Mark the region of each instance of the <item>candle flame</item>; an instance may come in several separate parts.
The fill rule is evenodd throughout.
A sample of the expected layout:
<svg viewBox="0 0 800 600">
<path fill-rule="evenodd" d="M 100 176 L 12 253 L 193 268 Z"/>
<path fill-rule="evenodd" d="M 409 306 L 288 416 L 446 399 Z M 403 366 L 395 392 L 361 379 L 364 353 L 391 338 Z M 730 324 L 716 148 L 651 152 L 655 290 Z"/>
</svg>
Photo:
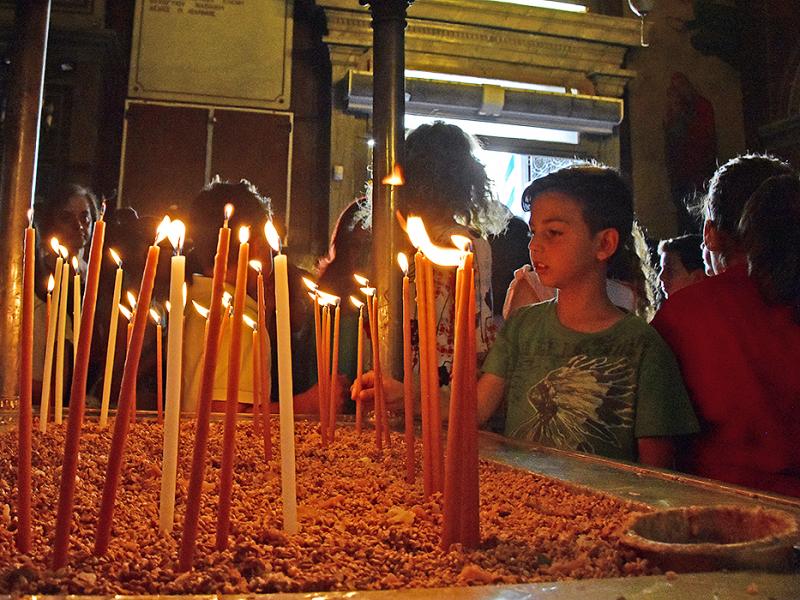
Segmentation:
<svg viewBox="0 0 800 600">
<path fill-rule="evenodd" d="M 244 244 L 248 242 L 250 234 L 250 230 L 249 226 L 240 226 L 238 235 L 240 244 Z"/>
<path fill-rule="evenodd" d="M 77 274 L 79 270 L 79 266 L 77 258 L 74 255 L 71 259 L 71 264 L 73 268 L 73 269 L 76 273 Z"/>
<path fill-rule="evenodd" d="M 349 296 L 350 301 L 354 306 L 360 310 L 364 307 L 364 303 L 359 300 L 355 297 L 351 295 L 352 296 Z"/>
<path fill-rule="evenodd" d="M 49 279 L 48 277 L 47 292 L 50 293 L 54 290 L 55 283 L 55 280 L 53 274 L 50 274 Z"/>
<path fill-rule="evenodd" d="M 433 244 L 428 235 L 423 222 L 421 218 L 416 216 L 410 216 L 407 221 L 407 233 L 413 246 L 422 252 L 434 263 L 438 265 L 447 267 L 458 266 L 461 264 L 462 252 L 454 248 L 444 248 Z"/>
<path fill-rule="evenodd" d="M 281 245 L 280 238 L 271 220 L 267 221 L 264 227 L 265 235 L 269 244 L 275 251 L 280 253 Z"/>
<path fill-rule="evenodd" d="M 118 268 L 122 268 L 122 261 L 120 255 L 112 248 L 108 250 L 110 254 L 115 263 L 117 264 Z"/>
<path fill-rule="evenodd" d="M 375 295 L 376 289 L 377 288 L 367 287 L 363 287 L 359 290 L 367 296 L 371 296 Z"/>
<path fill-rule="evenodd" d="M 131 291 L 127 291 L 126 294 L 129 304 L 132 310 L 136 310 L 137 301 L 136 297 Z"/>
<path fill-rule="evenodd" d="M 232 217 L 234 211 L 234 207 L 232 203 L 227 203 L 224 207 L 224 226 L 227 227 L 229 219 Z"/>
<path fill-rule="evenodd" d="M 317 301 L 317 297 L 315 293 L 310 291 L 309 290 L 308 295 L 312 301 L 316 302 Z"/>
<path fill-rule="evenodd" d="M 368 287 L 369 285 L 369 280 L 366 278 L 358 274 L 354 274 L 354 279 L 360 286 L 364 287 Z"/>
<path fill-rule="evenodd" d="M 64 260 L 68 259 L 68 250 L 65 246 L 59 245 L 59 246 L 58 250 Z"/>
<path fill-rule="evenodd" d="M 249 262 L 249 266 L 254 269 L 257 273 L 261 273 L 262 271 L 262 264 L 260 261 L 256 260 L 250 260 Z"/>
<path fill-rule="evenodd" d="M 169 216 L 165 216 L 162 220 L 157 229 L 154 245 L 158 245 L 162 241 L 168 238 L 170 231 L 171 225 L 171 221 Z"/>
<path fill-rule="evenodd" d="M 313 292 L 317 290 L 318 289 L 318 285 L 314 282 L 308 278 L 302 276 L 302 280 L 304 284 L 307 288 Z"/>
<path fill-rule="evenodd" d="M 165 306 L 167 313 L 171 313 L 171 303 L 168 299 L 166 302 L 165 300 Z"/>
<path fill-rule="evenodd" d="M 131 320 L 132 316 L 132 314 L 123 304 L 119 303 L 118 308 L 121 314 L 129 321 Z"/>
<path fill-rule="evenodd" d="M 223 307 L 228 308 L 231 304 L 233 296 L 228 292 L 224 290 L 222 298 L 222 303 Z"/>
<path fill-rule="evenodd" d="M 402 252 L 397 253 L 397 261 L 404 275 L 408 275 L 408 271 L 409 265 L 407 256 Z"/>
<path fill-rule="evenodd" d="M 33 226 L 33 208 L 29 208 L 27 212 L 28 226 L 31 227 Z"/>
<path fill-rule="evenodd" d="M 393 166 L 392 172 L 383 178 L 381 182 L 383 184 L 399 186 L 404 185 L 405 182 L 401 166 L 398 163 Z"/>
<path fill-rule="evenodd" d="M 184 245 L 186 230 L 185 224 L 180 220 L 175 220 L 170 223 L 167 236 L 176 253 L 177 254 L 181 254 Z"/>
<path fill-rule="evenodd" d="M 60 254 L 59 250 L 60 246 L 59 240 L 57 239 L 58 238 L 52 237 L 50 241 L 50 245 L 56 255 Z"/>
<path fill-rule="evenodd" d="M 200 316 L 207 319 L 209 315 L 210 311 L 209 309 L 204 307 L 194 300 L 192 302 L 195 309 Z"/>
<path fill-rule="evenodd" d="M 467 252 L 469 250 L 471 243 L 471 238 L 461 235 L 455 234 L 451 236 L 451 240 L 455 246 L 463 252 Z"/>
<path fill-rule="evenodd" d="M 154 309 L 152 308 L 148 310 L 151 317 L 156 325 L 159 325 L 161 321 L 161 317 L 160 314 Z"/>
<path fill-rule="evenodd" d="M 326 305 L 338 306 L 340 302 L 340 297 L 318 290 L 317 289 L 317 294 L 318 294 L 322 303 Z"/>
<path fill-rule="evenodd" d="M 257 330 L 257 322 L 247 315 L 243 315 L 243 319 L 244 323 L 253 329 L 254 331 Z"/>
</svg>

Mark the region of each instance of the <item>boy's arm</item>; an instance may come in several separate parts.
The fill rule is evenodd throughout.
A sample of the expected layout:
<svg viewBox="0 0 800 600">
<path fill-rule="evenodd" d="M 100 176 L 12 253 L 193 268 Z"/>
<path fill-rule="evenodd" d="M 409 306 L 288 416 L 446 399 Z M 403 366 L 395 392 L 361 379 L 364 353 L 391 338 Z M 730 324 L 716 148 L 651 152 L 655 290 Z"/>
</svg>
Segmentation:
<svg viewBox="0 0 800 600">
<path fill-rule="evenodd" d="M 504 396 L 505 386 L 505 379 L 491 373 L 485 373 L 478 379 L 477 386 L 477 403 L 478 423 L 483 424 L 488 420 L 497 408 Z"/>
<path fill-rule="evenodd" d="M 643 464 L 659 468 L 675 469 L 675 444 L 673 438 L 664 436 L 665 437 L 641 437 L 637 439 L 638 453 L 638 461 Z"/>
</svg>

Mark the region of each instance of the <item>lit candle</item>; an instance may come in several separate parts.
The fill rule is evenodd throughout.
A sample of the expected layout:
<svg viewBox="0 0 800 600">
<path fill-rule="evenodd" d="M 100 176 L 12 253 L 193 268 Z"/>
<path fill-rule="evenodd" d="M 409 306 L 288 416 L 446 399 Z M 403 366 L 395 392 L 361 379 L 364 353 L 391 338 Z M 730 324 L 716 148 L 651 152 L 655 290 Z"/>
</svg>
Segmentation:
<svg viewBox="0 0 800 600">
<path fill-rule="evenodd" d="M 297 532 L 296 472 L 295 465 L 294 424 L 291 349 L 290 311 L 289 299 L 287 258 L 280 252 L 280 238 L 271 222 L 266 222 L 265 233 L 268 241 L 277 254 L 274 258 L 274 279 L 275 283 L 279 394 L 281 457 L 281 472 L 284 528 L 290 535 Z"/>
<path fill-rule="evenodd" d="M 230 509 L 232 497 L 233 473 L 235 454 L 236 425 L 239 399 L 239 385 L 240 379 L 243 314 L 247 288 L 247 273 L 249 258 L 249 227 L 241 227 L 238 232 L 240 242 L 233 305 L 233 315 L 229 350 L 227 392 L 222 457 L 220 473 L 220 485 L 216 533 L 216 548 L 223 551 L 227 546 L 230 523 Z"/>
<path fill-rule="evenodd" d="M 337 415 L 336 388 L 338 368 L 339 343 L 340 323 L 340 298 L 333 296 L 330 300 L 335 306 L 333 332 L 333 341 L 331 367 L 329 381 L 329 438 L 331 442 L 334 441 Z"/>
<path fill-rule="evenodd" d="M 251 339 L 252 353 L 252 378 L 253 400 L 252 419 L 253 433 L 257 438 L 261 433 L 261 427 L 260 408 L 262 392 L 260 382 L 259 347 L 258 330 L 258 323 L 247 315 L 243 315 L 243 320 L 246 325 L 252 329 Z"/>
<path fill-rule="evenodd" d="M 430 447 L 430 452 L 425 451 L 423 465 L 428 467 L 430 475 L 425 475 L 427 469 L 423 470 L 426 493 L 443 490 L 443 460 L 441 446 L 441 412 L 439 400 L 438 362 L 436 348 L 436 325 L 432 262 L 445 267 L 460 266 L 464 252 L 455 248 L 442 248 L 431 243 L 421 218 L 412 216 L 407 219 L 406 228 L 411 243 L 424 254 L 417 253 L 416 262 L 416 279 L 418 314 L 418 322 L 420 334 L 420 370 L 423 383 L 423 443 Z"/>
<path fill-rule="evenodd" d="M 20 553 L 27 554 L 31 548 L 31 520 L 32 404 L 33 327 L 34 311 L 35 253 L 35 231 L 32 224 L 32 209 L 28 210 L 28 226 L 24 232 L 22 279 L 23 290 L 20 335 L 19 403 L 18 422 L 17 491 L 17 516 L 18 520 L 16 540 L 16 546 Z"/>
<path fill-rule="evenodd" d="M 412 375 L 411 330 L 411 310 L 410 287 L 408 274 L 409 264 L 406 255 L 402 252 L 397 255 L 398 263 L 403 273 L 402 290 L 403 325 L 404 389 L 404 436 L 406 448 L 406 479 L 407 483 L 413 483 L 415 478 L 414 435 L 413 380 Z"/>
<path fill-rule="evenodd" d="M 76 349 L 70 396 L 70 408 L 64 452 L 56 521 L 53 557 L 53 568 L 58 569 L 66 565 L 69 548 L 69 540 L 74 508 L 74 498 L 82 424 L 84 415 L 87 378 L 92 339 L 95 310 L 97 299 L 106 225 L 103 219 L 105 204 L 99 218 L 94 225 L 88 263 L 83 313 L 83 332 L 78 339 L 75 329 Z M 77 260 L 73 259 L 76 272 L 74 284 L 76 289 L 75 300 L 77 304 L 76 321 L 80 324 L 80 276 L 77 271 Z"/>
<path fill-rule="evenodd" d="M 71 260 L 72 267 L 74 271 L 73 282 L 73 345 L 74 357 L 77 357 L 77 351 L 79 340 L 81 320 L 81 280 L 78 259 L 74 255 Z"/>
<path fill-rule="evenodd" d="M 119 304 L 123 279 L 122 261 L 118 253 L 111 249 L 109 249 L 111 256 L 117 265 L 111 308 L 111 313 L 109 325 L 109 334 L 107 346 L 107 351 L 103 383 L 103 387 L 99 420 L 100 427 L 106 427 L 107 423 L 111 386 L 113 375 L 113 368 L 115 355 L 119 310 Z"/>
<path fill-rule="evenodd" d="M 51 273 L 48 279 L 47 287 L 46 304 L 45 331 L 49 327 L 50 317 L 51 317 L 52 295 L 55 285 L 55 279 L 52 273 Z"/>
<path fill-rule="evenodd" d="M 163 424 L 163 392 L 162 369 L 162 333 L 161 316 L 156 310 L 151 308 L 149 314 L 156 326 L 156 396 L 157 418 L 159 424 Z"/>
<path fill-rule="evenodd" d="M 42 433 L 46 432 L 49 412 L 53 367 L 53 358 L 55 343 L 59 308 L 60 304 L 61 282 L 63 275 L 63 259 L 60 253 L 60 246 L 57 238 L 51 238 L 51 246 L 57 256 L 54 272 L 55 278 L 52 299 L 52 304 L 48 319 L 42 382 L 42 393 L 40 403 L 40 429 Z"/>
<path fill-rule="evenodd" d="M 58 249 L 65 259 L 62 266 L 62 288 L 60 298 L 58 316 L 57 353 L 56 357 L 54 421 L 57 425 L 62 423 L 63 403 L 65 358 L 65 347 L 67 304 L 69 289 L 69 263 L 66 259 L 68 255 L 66 248 L 62 246 Z"/>
<path fill-rule="evenodd" d="M 364 303 L 353 296 L 350 296 L 351 303 L 357 308 L 359 312 L 357 330 L 357 354 L 356 377 L 353 395 L 353 399 L 356 404 L 356 433 L 360 435 L 362 427 L 362 403 L 360 398 L 360 394 L 362 389 L 363 361 L 363 311 Z"/>
<path fill-rule="evenodd" d="M 95 555 L 103 555 L 107 551 L 111 535 L 112 523 L 118 485 L 121 474 L 126 439 L 130 425 L 130 416 L 135 399 L 135 385 L 148 316 L 147 311 L 139 309 L 133 317 L 133 327 L 123 371 L 117 406 L 117 416 L 115 420 L 96 532 L 94 550 Z M 154 244 L 149 247 L 136 306 L 146 307 L 150 305 L 160 251 L 158 243 L 168 235 L 169 218 L 165 217 L 158 229 Z"/>
<path fill-rule="evenodd" d="M 330 306 L 327 298 L 318 291 L 322 305 L 321 323 L 322 331 L 322 371 L 319 377 L 322 387 L 323 403 L 321 428 L 324 433 L 324 445 L 330 441 L 329 436 L 330 429 L 329 416 L 329 375 L 331 344 L 330 336 L 331 322 Z"/>
<path fill-rule="evenodd" d="M 166 534 L 172 531 L 174 520 L 174 510 L 177 464 L 179 447 L 179 434 L 181 411 L 180 407 L 184 313 L 186 303 L 185 256 L 181 255 L 185 236 L 185 226 L 181 220 L 173 220 L 170 225 L 168 236 L 174 252 L 170 265 L 170 300 L 168 304 L 168 321 L 167 364 L 164 435 L 162 459 L 162 471 L 159 508 L 159 527 L 162 534 Z"/>
<path fill-rule="evenodd" d="M 317 284 L 304 277 L 302 279 L 306 287 L 310 290 L 309 295 L 312 301 L 313 305 L 315 328 L 315 342 L 317 377 L 317 391 L 319 411 L 320 432 L 321 442 L 324 447 L 326 443 L 326 432 L 323 426 L 325 411 L 325 401 L 322 375 L 323 371 L 322 346 L 322 342 L 321 333 L 322 329 L 321 318 L 321 306 L 317 292 Z"/>
<path fill-rule="evenodd" d="M 130 349 L 130 342 L 134 324 L 134 319 L 136 314 L 137 302 L 136 296 L 129 289 L 126 294 L 130 308 L 130 312 L 131 316 L 128 319 L 126 338 L 126 356 Z M 130 414 L 131 422 L 135 422 L 137 409 L 137 387 L 138 371 L 134 378 L 133 389 L 133 405 Z"/>
<path fill-rule="evenodd" d="M 188 571 L 192 565 L 199 522 L 199 516 L 204 476 L 213 388 L 219 348 L 217 342 L 224 317 L 223 312 L 222 299 L 228 259 L 230 236 L 230 229 L 228 223 L 233 211 L 233 206 L 229 204 L 225 206 L 225 220 L 219 232 L 213 272 L 211 301 L 206 330 L 205 346 L 202 365 L 200 390 L 197 405 L 195 439 L 189 485 L 187 493 L 187 505 L 179 555 L 179 570 Z"/>
<path fill-rule="evenodd" d="M 367 287 L 360 290 L 366 295 L 367 305 L 367 310 L 370 328 L 373 369 L 374 393 L 375 433 L 376 448 L 379 452 L 382 451 L 383 443 L 384 409 L 382 401 L 382 373 L 380 361 L 377 320 L 376 315 L 375 298 L 376 288 Z"/>
<path fill-rule="evenodd" d="M 272 448 L 270 424 L 271 413 L 269 372 L 266 366 L 266 362 L 269 358 L 267 348 L 268 335 L 266 325 L 266 314 L 263 270 L 260 261 L 250 261 L 251 267 L 257 270 L 258 276 L 257 280 L 258 312 L 257 322 L 258 330 L 258 344 L 259 368 L 258 373 L 262 404 L 261 412 L 262 420 L 262 431 L 264 438 L 264 444 L 265 460 L 269 461 L 272 456 Z"/>
</svg>

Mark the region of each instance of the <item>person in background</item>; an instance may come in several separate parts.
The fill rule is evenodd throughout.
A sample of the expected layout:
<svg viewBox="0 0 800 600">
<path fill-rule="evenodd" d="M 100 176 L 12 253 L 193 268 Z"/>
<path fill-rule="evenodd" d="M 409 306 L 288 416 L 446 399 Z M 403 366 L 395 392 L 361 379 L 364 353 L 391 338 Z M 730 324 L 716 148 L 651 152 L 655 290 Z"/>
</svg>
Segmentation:
<svg viewBox="0 0 800 600">
<path fill-rule="evenodd" d="M 98 216 L 97 196 L 88 188 L 75 183 L 70 183 L 60 187 L 52 194 L 35 202 L 33 214 L 37 240 L 34 310 L 33 389 L 33 399 L 40 398 L 44 364 L 47 312 L 46 303 L 48 279 L 55 269 L 56 257 L 50 244 L 54 236 L 70 255 L 77 257 L 82 280 L 85 279 L 87 265 L 85 257 L 88 253 L 94 223 Z M 66 339 L 71 348 L 72 342 L 72 311 L 73 296 L 70 292 L 68 296 L 67 321 L 65 325 Z M 66 384 L 65 399 L 69 392 L 72 352 L 66 352 L 65 378 Z M 74 272 L 70 269 L 70 287 Z"/>
<path fill-rule="evenodd" d="M 628 312 L 635 313 L 649 322 L 655 313 L 657 290 L 657 276 L 650 262 L 645 234 L 638 221 L 634 220 L 632 232 L 632 249 L 641 259 L 637 268 L 630 270 L 628 266 L 623 264 L 614 264 L 610 265 L 606 286 L 608 295 L 614 305 Z M 523 306 L 550 300 L 556 297 L 558 289 L 543 284 L 537 272 L 529 265 L 525 265 L 515 271 L 512 280 L 508 286 L 502 311 L 504 319 L 508 319 L 514 311 Z M 591 166 L 590 162 L 583 166 Z"/>
<path fill-rule="evenodd" d="M 800 434 L 800 421 L 795 417 L 800 403 L 800 369 L 796 368 L 800 350 L 800 181 L 788 164 L 769 156 L 749 155 L 734 158 L 719 168 L 712 178 L 705 203 L 704 239 L 714 274 L 666 299 L 652 323 L 674 351 L 702 427 L 682 458 L 681 467 L 690 473 L 752 488 L 800 497 L 800 453 L 796 447 Z"/>
<path fill-rule="evenodd" d="M 458 234 L 470 238 L 473 247 L 476 283 L 476 361 L 480 366 L 496 334 L 496 326 L 491 304 L 492 255 L 487 236 L 503 232 L 508 219 L 508 211 L 492 197 L 491 183 L 484 166 L 475 156 L 476 140 L 457 126 L 438 121 L 431 124 L 422 125 L 408 134 L 406 139 L 404 168 L 405 182 L 399 189 L 407 214 L 421 217 L 433 243 L 453 248 L 451 235 Z M 453 358 L 455 306 L 455 269 L 433 268 L 439 379 L 441 388 L 448 391 Z M 387 408 L 402 407 L 402 383 L 384 375 Z M 361 401 L 372 402 L 373 373 L 369 372 L 364 375 Z M 418 357 L 415 351 L 414 364 L 418 369 Z"/>
<path fill-rule="evenodd" d="M 507 405 L 505 435 L 554 447 L 669 468 L 674 466 L 675 438 L 697 432 L 698 424 L 685 391 L 675 359 L 664 341 L 644 320 L 615 306 L 606 291 L 609 273 L 635 273 L 647 259 L 635 251 L 633 197 L 616 170 L 599 166 L 571 166 L 534 181 L 523 193 L 523 208 L 530 213 L 530 259 L 543 285 L 559 289 L 556 299 L 518 309 L 506 322 L 484 364 L 477 388 L 479 421 L 484 422 L 504 399 Z"/>
<path fill-rule="evenodd" d="M 267 344 L 268 357 L 262 358 L 261 363 L 270 375 L 274 364 L 274 320 L 275 310 L 272 271 L 272 252 L 266 240 L 263 228 L 271 213 L 269 201 L 249 181 L 229 182 L 216 178 L 201 191 L 185 212 L 187 227 L 187 273 L 190 277 L 184 334 L 182 408 L 194 412 L 199 394 L 205 329 L 205 319 L 194 309 L 193 300 L 205 308 L 209 308 L 215 255 L 219 230 L 222 225 L 225 205 L 229 203 L 235 207 L 229 223 L 231 234 L 229 257 L 226 273 L 225 290 L 234 295 L 238 255 L 238 231 L 241 226 L 250 226 L 250 260 L 261 261 L 264 276 L 267 328 L 272 331 Z M 240 323 L 243 329 L 241 363 L 238 397 L 241 410 L 251 411 L 253 402 L 252 331 L 246 324 Z M 221 342 L 212 394 L 212 410 L 223 412 L 227 396 L 229 340 L 232 324 L 224 328 Z M 248 267 L 245 315 L 257 320 L 257 272 Z M 300 414 L 312 414 L 318 410 L 316 395 L 313 389 L 303 394 L 295 395 L 295 413 Z"/>
<path fill-rule="evenodd" d="M 670 296 L 679 290 L 701 280 L 705 277 L 705 271 L 702 252 L 702 236 L 698 234 L 687 234 L 678 237 L 662 240 L 658 246 L 660 264 L 659 277 L 659 282 L 665 298 Z"/>
<path fill-rule="evenodd" d="M 498 327 L 503 324 L 503 308 L 506 291 L 514 278 L 514 273 L 519 269 L 529 265 L 529 258 L 527 248 L 530 237 L 530 233 L 527 223 L 522 218 L 510 215 L 506 228 L 501 233 L 488 236 L 492 255 L 492 285 L 491 296 L 493 312 L 498 322 Z"/>
</svg>

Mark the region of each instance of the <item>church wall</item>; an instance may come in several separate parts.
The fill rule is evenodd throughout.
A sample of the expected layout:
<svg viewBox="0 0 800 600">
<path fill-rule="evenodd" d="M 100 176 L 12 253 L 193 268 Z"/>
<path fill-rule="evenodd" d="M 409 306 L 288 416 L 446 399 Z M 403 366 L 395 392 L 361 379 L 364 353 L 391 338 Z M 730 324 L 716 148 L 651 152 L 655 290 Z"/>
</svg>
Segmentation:
<svg viewBox="0 0 800 600">
<path fill-rule="evenodd" d="M 692 47 L 687 23 L 695 17 L 691 0 L 680 0 L 672 2 L 658 2 L 649 19 L 650 23 L 647 36 L 651 47 L 629 50 L 626 67 L 637 72 L 637 76 L 628 84 L 627 99 L 630 164 L 639 217 L 654 238 L 670 237 L 678 233 L 680 218 L 675 202 L 671 199 L 670 170 L 678 174 L 678 179 L 701 179 L 712 174 L 715 162 L 722 162 L 742 152 L 746 148 L 742 112 L 742 97 L 740 76 L 734 68 L 719 58 L 702 54 Z M 692 105 L 713 109 L 713 129 L 692 122 Z M 676 106 L 691 86 L 701 98 L 688 101 L 689 107 Z M 666 125 L 673 131 L 672 158 L 668 157 Z M 688 121 L 689 130 L 681 141 L 679 133 L 681 120 Z M 709 157 L 713 145 L 708 138 L 715 133 L 717 150 Z M 677 110 L 669 111 L 671 101 Z"/>
</svg>

